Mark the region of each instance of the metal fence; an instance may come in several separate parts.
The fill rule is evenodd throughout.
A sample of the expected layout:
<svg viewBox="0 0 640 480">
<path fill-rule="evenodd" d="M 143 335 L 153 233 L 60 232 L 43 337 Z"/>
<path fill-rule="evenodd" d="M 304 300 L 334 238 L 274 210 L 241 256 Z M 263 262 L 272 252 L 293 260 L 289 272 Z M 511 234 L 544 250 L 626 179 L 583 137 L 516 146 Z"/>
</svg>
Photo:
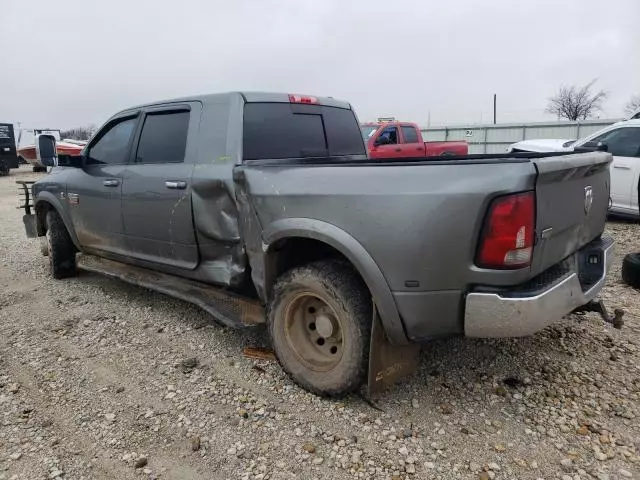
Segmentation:
<svg viewBox="0 0 640 480">
<path fill-rule="evenodd" d="M 510 144 L 528 139 L 556 138 L 561 139 L 576 139 L 583 138 L 595 132 L 620 120 L 621 119 L 606 119 L 602 120 L 527 123 L 507 124 L 487 124 L 481 125 L 422 128 L 422 134 L 426 141 L 443 141 L 466 140 L 469 144 L 469 153 L 475 154 L 480 153 L 504 153 Z"/>
</svg>

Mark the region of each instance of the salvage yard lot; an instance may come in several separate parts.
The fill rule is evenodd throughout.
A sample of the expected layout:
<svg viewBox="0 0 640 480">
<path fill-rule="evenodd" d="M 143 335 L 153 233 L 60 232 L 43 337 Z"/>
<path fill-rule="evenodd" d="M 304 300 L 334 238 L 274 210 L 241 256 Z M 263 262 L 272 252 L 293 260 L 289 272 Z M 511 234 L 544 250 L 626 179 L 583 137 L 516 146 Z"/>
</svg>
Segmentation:
<svg viewBox="0 0 640 480">
<path fill-rule="evenodd" d="M 535 479 L 640 478 L 640 294 L 620 282 L 620 261 L 624 253 L 640 250 L 640 225 L 614 220 L 606 227 L 617 242 L 616 260 L 603 296 L 609 308 L 624 307 L 626 326 L 620 331 L 602 323 L 596 314 L 573 316 L 535 336 L 523 339 L 497 340 L 446 339 L 424 346 L 419 372 L 370 404 L 357 395 L 337 401 L 318 398 L 295 386 L 274 362 L 248 360 L 241 355 L 244 346 L 266 346 L 266 333 L 260 329 L 245 333 L 221 328 L 196 307 L 128 284 L 89 273 L 62 282 L 49 279 L 47 259 L 40 255 L 38 241 L 25 239 L 14 181 L 38 178 L 24 167 L 0 181 L 0 479 L 221 479 L 466 478 Z"/>
</svg>

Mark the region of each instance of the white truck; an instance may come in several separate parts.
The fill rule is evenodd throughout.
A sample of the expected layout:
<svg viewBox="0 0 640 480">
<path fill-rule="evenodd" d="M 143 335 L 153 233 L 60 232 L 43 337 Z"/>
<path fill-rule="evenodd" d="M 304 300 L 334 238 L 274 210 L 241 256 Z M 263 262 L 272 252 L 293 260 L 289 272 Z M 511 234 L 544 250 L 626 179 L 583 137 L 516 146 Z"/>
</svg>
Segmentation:
<svg viewBox="0 0 640 480">
<path fill-rule="evenodd" d="M 579 152 L 585 148 L 591 150 L 595 148 L 612 153 L 613 159 L 610 169 L 611 180 L 610 205 L 610 211 L 615 214 L 634 217 L 639 217 L 640 177 L 640 109 L 627 120 L 615 123 L 585 138 L 579 140 L 561 139 L 547 139 L 527 140 L 515 143 L 508 148 L 508 152 L 565 152 L 574 151 Z"/>
</svg>

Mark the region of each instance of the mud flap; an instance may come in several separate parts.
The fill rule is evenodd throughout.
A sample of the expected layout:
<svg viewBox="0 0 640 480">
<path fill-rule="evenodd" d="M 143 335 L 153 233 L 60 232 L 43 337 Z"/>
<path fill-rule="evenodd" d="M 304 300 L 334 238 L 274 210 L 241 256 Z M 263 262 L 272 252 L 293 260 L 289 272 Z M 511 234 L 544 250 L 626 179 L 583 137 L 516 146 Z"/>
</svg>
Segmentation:
<svg viewBox="0 0 640 480">
<path fill-rule="evenodd" d="M 374 304 L 370 346 L 368 380 L 366 390 L 366 394 L 370 399 L 373 394 L 380 393 L 396 383 L 400 379 L 411 374 L 416 371 L 419 363 L 420 344 L 393 345 L 387 340 L 377 309 Z"/>
<path fill-rule="evenodd" d="M 28 238 L 36 238 L 38 237 L 36 221 L 36 216 L 33 214 L 26 214 L 22 216 L 26 234 Z"/>
</svg>

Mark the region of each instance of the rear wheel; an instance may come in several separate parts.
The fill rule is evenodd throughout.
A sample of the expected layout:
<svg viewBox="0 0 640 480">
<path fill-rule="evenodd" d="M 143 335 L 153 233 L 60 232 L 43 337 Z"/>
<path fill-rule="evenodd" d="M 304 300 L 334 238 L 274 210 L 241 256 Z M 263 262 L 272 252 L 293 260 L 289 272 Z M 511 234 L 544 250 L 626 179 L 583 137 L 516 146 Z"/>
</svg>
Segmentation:
<svg viewBox="0 0 640 480">
<path fill-rule="evenodd" d="M 52 210 L 47 213 L 47 229 L 46 236 L 48 248 L 50 269 L 53 277 L 57 279 L 61 279 L 73 276 L 76 272 L 76 250 L 64 223 L 58 213 Z"/>
<path fill-rule="evenodd" d="M 0 160 L 0 176 L 5 176 L 9 175 L 9 168 L 6 163 L 2 160 Z"/>
<path fill-rule="evenodd" d="M 276 355 L 284 370 L 302 387 L 316 394 L 331 396 L 340 396 L 358 389 L 364 381 L 367 369 L 372 316 L 372 302 L 366 287 L 358 275 L 348 264 L 336 261 L 320 261 L 304 266 L 295 268 L 284 274 L 277 282 L 268 315 L 268 325 Z"/>
</svg>

